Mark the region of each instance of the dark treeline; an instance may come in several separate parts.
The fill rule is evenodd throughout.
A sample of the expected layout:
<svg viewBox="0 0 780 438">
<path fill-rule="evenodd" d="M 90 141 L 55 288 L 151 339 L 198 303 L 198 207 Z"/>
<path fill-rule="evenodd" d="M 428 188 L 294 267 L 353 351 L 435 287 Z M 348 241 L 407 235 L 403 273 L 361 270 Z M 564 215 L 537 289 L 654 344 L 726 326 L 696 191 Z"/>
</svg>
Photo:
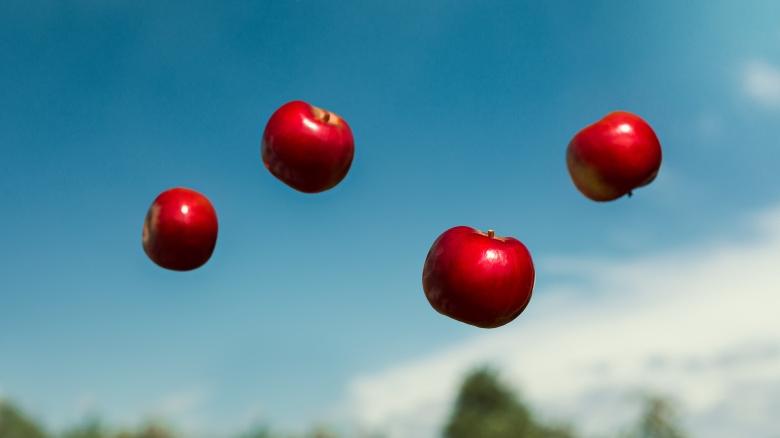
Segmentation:
<svg viewBox="0 0 780 438">
<path fill-rule="evenodd" d="M 450 415 L 441 432 L 441 438 L 578 438 L 574 425 L 562 423 L 553 423 L 543 420 L 505 384 L 501 381 L 496 372 L 488 368 L 481 368 L 472 372 L 464 379 Z M 160 424 L 148 424 L 133 430 L 116 430 L 97 421 L 90 421 L 61 432 L 47 431 L 31 417 L 7 401 L 0 401 L 0 438 L 187 438 Z M 643 410 L 635 422 L 614 433 L 614 438 L 683 438 L 687 436 L 682 430 L 674 410 L 667 400 L 656 397 L 647 397 L 644 402 Z M 279 433 L 266 427 L 258 427 L 234 438 L 340 438 L 328 429 L 319 428 L 302 435 L 295 435 Z M 370 438 L 382 438 L 380 433 Z"/>
</svg>

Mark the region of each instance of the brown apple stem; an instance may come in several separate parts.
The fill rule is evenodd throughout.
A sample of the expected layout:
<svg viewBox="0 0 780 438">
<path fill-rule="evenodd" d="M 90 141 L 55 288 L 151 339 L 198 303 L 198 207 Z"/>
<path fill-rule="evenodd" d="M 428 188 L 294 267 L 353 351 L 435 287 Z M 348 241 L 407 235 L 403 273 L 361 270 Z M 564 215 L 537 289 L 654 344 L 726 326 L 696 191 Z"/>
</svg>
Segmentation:
<svg viewBox="0 0 780 438">
<path fill-rule="evenodd" d="M 494 230 L 490 229 L 487 232 L 487 234 L 489 238 L 493 238 L 495 235 L 495 234 Z"/>
<path fill-rule="evenodd" d="M 312 106 L 312 111 L 315 118 L 316 119 L 322 121 L 326 123 L 330 120 L 330 113 L 327 111 L 321 108 L 314 106 Z"/>
</svg>

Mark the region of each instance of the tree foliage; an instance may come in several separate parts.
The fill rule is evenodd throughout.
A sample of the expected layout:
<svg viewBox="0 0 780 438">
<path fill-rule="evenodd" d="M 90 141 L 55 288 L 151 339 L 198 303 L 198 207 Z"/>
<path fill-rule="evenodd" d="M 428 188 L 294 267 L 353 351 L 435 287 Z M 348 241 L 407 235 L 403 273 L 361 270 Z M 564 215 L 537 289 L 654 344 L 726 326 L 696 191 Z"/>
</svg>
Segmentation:
<svg viewBox="0 0 780 438">
<path fill-rule="evenodd" d="M 84 423 L 68 430 L 61 435 L 61 438 L 175 438 L 174 434 L 163 426 L 151 424 L 142 427 L 134 431 L 123 431 L 113 432 L 102 425 L 99 421 L 93 420 Z"/>
<path fill-rule="evenodd" d="M 576 436 L 570 428 L 542 421 L 508 386 L 502 383 L 495 371 L 488 368 L 480 368 L 467 375 L 461 386 L 449 418 L 442 431 L 443 438 L 572 438 Z M 95 420 L 88 421 L 58 434 L 49 434 L 32 419 L 11 404 L 0 400 L 0 438 L 178 438 L 176 434 L 163 426 L 150 424 L 134 430 L 117 430 L 106 426 Z M 615 434 L 623 438 L 686 438 L 673 405 L 667 400 L 660 397 L 646 397 L 639 418 L 622 434 Z M 339 438 L 336 434 L 323 427 L 317 427 L 302 435 L 279 434 L 266 427 L 258 427 L 244 434 L 239 438 Z"/>
<path fill-rule="evenodd" d="M 45 438 L 46 436 L 42 429 L 20 411 L 9 403 L 0 400 L 0 437 L 5 438 Z"/>
<path fill-rule="evenodd" d="M 108 433 L 100 423 L 98 420 L 91 420 L 69 429 L 62 434 L 62 438 L 103 438 L 108 437 Z"/>
<path fill-rule="evenodd" d="M 240 438 L 338 438 L 338 436 L 333 432 L 326 428 L 321 426 L 313 428 L 308 432 L 302 435 L 279 434 L 272 432 L 270 428 L 266 426 L 258 426 L 249 432 L 242 434 Z"/>
<path fill-rule="evenodd" d="M 638 420 L 630 432 L 626 434 L 626 438 L 685 438 L 686 436 L 674 409 L 669 400 L 656 396 L 646 396 L 644 403 L 643 410 Z"/>
<path fill-rule="evenodd" d="M 568 438 L 573 436 L 567 429 L 544 424 L 538 420 L 527 406 L 519 400 L 509 388 L 502 384 L 493 370 L 486 368 L 481 368 L 468 375 L 462 385 L 449 420 L 443 431 L 444 438 Z"/>
</svg>

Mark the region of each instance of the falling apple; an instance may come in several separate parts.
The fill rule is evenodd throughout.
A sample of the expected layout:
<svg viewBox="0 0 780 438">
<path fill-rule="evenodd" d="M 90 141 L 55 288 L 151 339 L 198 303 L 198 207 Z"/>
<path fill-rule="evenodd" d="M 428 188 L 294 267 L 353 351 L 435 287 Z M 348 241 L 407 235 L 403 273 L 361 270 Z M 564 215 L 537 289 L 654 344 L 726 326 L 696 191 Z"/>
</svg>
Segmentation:
<svg viewBox="0 0 780 438">
<path fill-rule="evenodd" d="M 462 322 L 484 328 L 495 328 L 513 321 L 528 305 L 534 284 L 535 272 L 531 256 L 525 245 L 515 238 L 496 236 L 492 229 L 485 232 L 466 226 L 457 226 L 442 233 L 433 244 L 425 261 L 422 280 L 425 294 L 432 307 L 440 313 Z"/>
<path fill-rule="evenodd" d="M 620 111 L 610 113 L 599 121 L 586 127 L 576 134 L 569 144 L 567 151 L 567 163 L 570 175 L 576 187 L 587 197 L 595 201 L 610 201 L 632 193 L 634 189 L 647 185 L 655 179 L 661 165 L 662 153 L 659 141 L 651 126 L 636 114 Z"/>
<path fill-rule="evenodd" d="M 150 259 L 163 268 L 179 271 L 186 271 L 198 268 L 209 260 L 216 244 L 218 229 L 217 215 L 210 201 L 203 195 L 193 190 L 185 188 L 174 188 L 163 192 L 156 198 L 149 209 L 143 226 L 142 241 L 144 250 Z"/>
<path fill-rule="evenodd" d="M 315 193 L 327 190 L 337 185 L 346 175 L 350 168 L 354 154 L 354 143 L 351 129 L 344 119 L 332 112 L 314 106 L 302 101 L 293 101 L 283 105 L 271 116 L 264 131 L 262 145 L 262 158 L 266 168 L 276 177 L 294 189 L 307 193 Z"/>
</svg>

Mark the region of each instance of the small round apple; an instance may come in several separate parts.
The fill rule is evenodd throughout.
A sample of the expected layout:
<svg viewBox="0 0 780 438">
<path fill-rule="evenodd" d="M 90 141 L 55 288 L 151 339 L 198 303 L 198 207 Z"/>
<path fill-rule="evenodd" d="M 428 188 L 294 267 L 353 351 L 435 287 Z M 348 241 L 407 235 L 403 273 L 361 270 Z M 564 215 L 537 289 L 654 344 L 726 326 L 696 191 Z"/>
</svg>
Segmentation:
<svg viewBox="0 0 780 438">
<path fill-rule="evenodd" d="M 344 119 L 332 112 L 314 106 L 302 101 L 293 101 L 283 105 L 271 116 L 264 130 L 261 152 L 265 167 L 277 178 L 294 189 L 307 193 L 317 193 L 333 188 L 345 177 L 349 170 L 354 156 L 354 142 L 351 129 Z"/>
<path fill-rule="evenodd" d="M 144 251 L 153 262 L 164 268 L 177 271 L 186 271 L 195 269 L 206 263 L 212 255 L 217 239 L 218 225 L 216 212 L 209 200 L 203 195 L 193 190 L 185 188 L 174 188 L 163 192 L 155 199 L 148 211 L 143 227 L 142 240 Z"/>
<path fill-rule="evenodd" d="M 653 181 L 657 175 L 662 161 L 662 152 L 660 142 L 650 125 L 637 115 L 628 112 L 618 111 L 609 114 L 595 123 L 586 127 L 574 136 L 567 148 L 567 166 L 572 179 L 579 191 L 592 200 L 601 202 L 614 200 L 626 195 L 631 196 L 633 190 L 646 185 Z"/>
<path fill-rule="evenodd" d="M 433 244 L 425 261 L 422 280 L 425 294 L 432 307 L 440 313 L 462 322 L 483 328 L 495 328 L 511 322 L 525 309 L 531 298 L 535 276 L 534 267 L 531 256 L 525 245 L 515 238 L 496 236 L 492 229 L 485 232 L 466 226 L 457 226 L 442 233 Z"/>
</svg>

